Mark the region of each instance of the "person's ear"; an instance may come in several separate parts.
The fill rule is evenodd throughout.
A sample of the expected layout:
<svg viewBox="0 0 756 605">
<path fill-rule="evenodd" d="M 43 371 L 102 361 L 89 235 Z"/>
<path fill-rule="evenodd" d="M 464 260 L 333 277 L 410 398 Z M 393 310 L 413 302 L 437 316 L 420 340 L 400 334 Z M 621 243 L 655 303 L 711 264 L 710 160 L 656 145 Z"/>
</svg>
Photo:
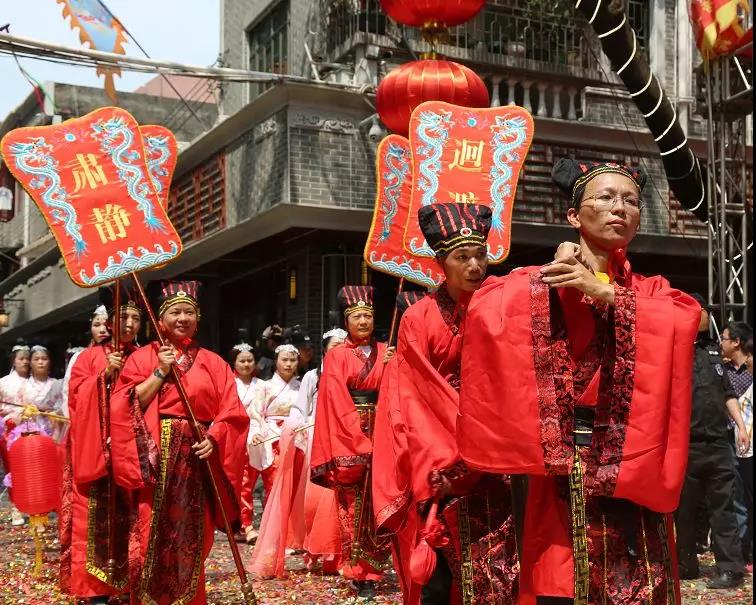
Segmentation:
<svg viewBox="0 0 756 605">
<path fill-rule="evenodd" d="M 581 229 L 581 224 L 579 216 L 579 211 L 574 208 L 570 208 L 567 213 L 567 220 L 573 228 L 577 229 Z"/>
</svg>

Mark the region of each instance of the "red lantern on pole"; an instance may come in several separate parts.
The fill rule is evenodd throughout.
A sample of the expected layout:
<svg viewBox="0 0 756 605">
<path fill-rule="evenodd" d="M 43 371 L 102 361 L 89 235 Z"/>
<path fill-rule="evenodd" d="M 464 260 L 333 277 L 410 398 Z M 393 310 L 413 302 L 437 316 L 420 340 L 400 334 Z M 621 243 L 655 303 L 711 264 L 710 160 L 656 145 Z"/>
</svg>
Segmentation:
<svg viewBox="0 0 756 605">
<path fill-rule="evenodd" d="M 455 26 L 471 19 L 478 14 L 485 4 L 485 0 L 381 0 L 382 9 L 394 20 L 405 25 L 426 29 L 427 28 L 435 29 Z"/>
<path fill-rule="evenodd" d="M 489 93 L 483 80 L 473 71 L 467 67 L 450 61 L 434 59 L 426 59 L 403 64 L 388 74 L 381 82 L 378 88 L 376 97 L 377 111 L 383 123 L 394 133 L 407 136 L 412 111 L 423 102 L 433 100 L 443 101 L 466 107 L 484 108 L 490 105 Z"/>
<path fill-rule="evenodd" d="M 58 446 L 52 438 L 39 434 L 29 434 L 18 438 L 10 448 L 9 454 L 13 485 L 13 498 L 15 506 L 22 512 L 31 516 L 44 515 L 57 509 L 60 504 L 62 488 L 62 471 Z"/>
</svg>

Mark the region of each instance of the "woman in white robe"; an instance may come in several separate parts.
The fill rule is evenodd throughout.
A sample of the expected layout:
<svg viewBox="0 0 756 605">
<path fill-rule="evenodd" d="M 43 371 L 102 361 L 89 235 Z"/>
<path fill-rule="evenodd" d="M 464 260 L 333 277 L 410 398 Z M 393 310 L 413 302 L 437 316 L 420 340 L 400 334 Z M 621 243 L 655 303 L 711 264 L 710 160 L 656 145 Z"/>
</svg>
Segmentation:
<svg viewBox="0 0 756 605">
<path fill-rule="evenodd" d="M 284 424 L 297 400 L 300 383 L 296 376 L 298 365 L 298 349 L 292 345 L 281 345 L 275 349 L 276 370 L 272 378 L 266 381 L 262 381 L 256 390 L 252 405 L 247 410 L 250 417 L 250 426 L 247 443 L 249 460 L 251 489 L 254 490 L 258 477 L 262 477 L 264 488 L 264 507 L 266 506 L 272 489 L 277 467 L 277 460 L 279 452 L 279 442 Z M 248 543 L 255 540 L 256 535 L 253 529 L 247 532 Z M 302 436 L 301 448 L 303 452 L 306 446 L 306 439 Z"/>
<path fill-rule="evenodd" d="M 256 375 L 256 360 L 252 346 L 247 343 L 243 342 L 233 346 L 229 356 L 229 362 L 234 371 L 238 394 L 241 402 L 251 419 L 254 413 L 254 404 L 258 389 L 262 382 Z M 254 519 L 254 507 L 253 503 L 254 491 L 254 484 L 259 474 L 246 460 L 243 475 L 241 497 L 241 523 L 247 542 L 253 541 L 256 537 L 253 523 Z"/>
<path fill-rule="evenodd" d="M 15 403 L 19 400 L 22 386 L 28 381 L 30 373 L 30 348 L 25 345 L 15 345 L 11 352 L 12 367 L 10 373 L 0 379 L 0 402 Z M 4 403 L 0 403 L 0 415 L 3 419 L 0 423 L 0 457 L 2 461 L 4 473 L 9 476 L 10 470 L 9 465 L 7 436 L 16 426 L 20 408 Z M 11 502 L 11 515 L 12 525 L 19 526 L 25 524 L 25 516 L 12 504 L 12 490 L 8 491 Z M 3 483 L 9 487 L 10 479 Z"/>
</svg>

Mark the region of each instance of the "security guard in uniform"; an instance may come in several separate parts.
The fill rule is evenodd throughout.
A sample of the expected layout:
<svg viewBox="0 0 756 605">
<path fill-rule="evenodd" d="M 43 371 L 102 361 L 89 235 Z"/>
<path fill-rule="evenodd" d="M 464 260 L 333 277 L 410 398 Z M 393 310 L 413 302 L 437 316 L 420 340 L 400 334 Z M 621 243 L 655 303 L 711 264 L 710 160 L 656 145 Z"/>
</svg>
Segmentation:
<svg viewBox="0 0 756 605">
<path fill-rule="evenodd" d="M 696 529 L 697 511 L 702 499 L 705 503 L 712 535 L 712 549 L 715 555 L 719 575 L 707 583 L 708 588 L 733 588 L 743 582 L 744 565 L 733 500 L 735 473 L 735 463 L 728 439 L 728 411 L 736 422 L 740 415 L 736 395 L 725 372 L 718 345 L 709 338 L 709 313 L 702 307 L 702 317 L 695 352 L 692 417 L 690 428 L 690 447 L 686 477 L 677 514 L 677 546 L 681 579 L 693 579 L 700 576 L 696 552 Z M 703 306 L 704 302 L 700 295 L 693 295 Z"/>
</svg>

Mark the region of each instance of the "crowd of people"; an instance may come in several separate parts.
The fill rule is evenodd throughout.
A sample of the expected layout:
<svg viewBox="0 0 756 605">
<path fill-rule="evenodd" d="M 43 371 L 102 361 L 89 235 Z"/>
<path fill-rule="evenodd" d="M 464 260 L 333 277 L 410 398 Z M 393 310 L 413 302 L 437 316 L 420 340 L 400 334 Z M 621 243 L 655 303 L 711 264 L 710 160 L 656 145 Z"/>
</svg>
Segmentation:
<svg viewBox="0 0 756 605">
<path fill-rule="evenodd" d="M 699 577 L 697 554 L 712 549 L 719 573 L 707 583 L 712 589 L 738 586 L 752 563 L 753 492 L 752 331 L 744 322 L 727 325 L 717 344 L 703 299 L 674 289 L 663 277 L 634 274 L 625 253 L 640 226 L 645 176 L 630 166 L 561 160 L 554 166 L 553 179 L 572 201 L 566 218 L 579 234 L 579 242 L 555 246 L 554 262 L 486 279 L 491 209 L 476 204 L 436 204 L 420 209 L 419 224 L 447 279 L 435 293 L 401 292 L 397 300 L 397 329 L 386 344 L 374 339 L 373 289 L 349 284 L 338 295 L 344 322 L 323 334 L 318 348 L 304 328 L 266 327 L 258 346 L 240 341 L 224 358 L 202 347 L 195 336 L 201 315 L 198 282 L 163 282 L 152 291 L 162 339 L 139 347 L 136 342 L 146 310 L 129 291 L 118 309 L 108 295 L 91 319 L 91 346 L 73 354 L 62 381 L 50 378 L 50 356 L 43 347 L 13 347 L 10 373 L 0 380 L 3 465 L 13 486 L 6 451 L 22 433 L 43 432 L 65 444 L 64 492 L 58 520 L 61 540 L 60 585 L 67 593 L 91 603 L 107 603 L 109 596 L 130 593 L 134 603 L 205 604 L 204 564 L 221 523 L 218 503 L 207 486 L 205 460 L 217 471 L 222 506 L 238 524 L 236 539 L 255 545 L 247 565 L 259 580 L 287 575 L 286 556 L 301 552 L 310 571 L 344 576 L 359 597 L 372 601 L 386 565 L 394 564 L 405 604 L 456 604 L 667 603 L 679 599 L 679 579 Z M 262 511 L 255 511 L 257 482 L 262 482 Z M 14 508 L 11 523 L 24 524 L 24 515 Z"/>
</svg>

